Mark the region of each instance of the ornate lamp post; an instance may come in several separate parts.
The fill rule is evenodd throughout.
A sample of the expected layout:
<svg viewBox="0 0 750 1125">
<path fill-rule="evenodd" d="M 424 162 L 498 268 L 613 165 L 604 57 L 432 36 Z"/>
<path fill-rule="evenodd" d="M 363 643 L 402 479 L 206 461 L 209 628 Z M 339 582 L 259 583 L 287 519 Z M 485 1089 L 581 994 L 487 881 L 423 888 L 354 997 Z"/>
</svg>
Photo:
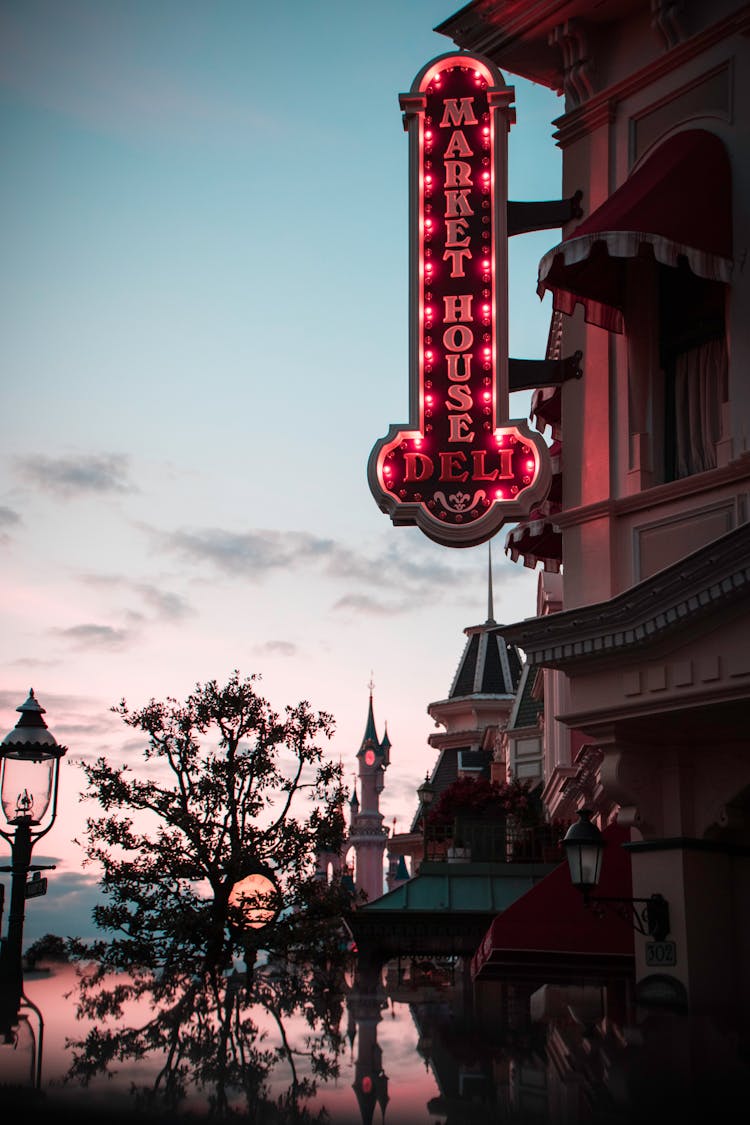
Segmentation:
<svg viewBox="0 0 750 1125">
<path fill-rule="evenodd" d="M 22 947 L 28 872 L 46 870 L 52 865 L 31 865 L 31 854 L 35 843 L 51 829 L 56 817 L 60 759 L 68 749 L 59 745 L 44 721 L 45 710 L 38 704 L 32 689 L 27 700 L 16 709 L 22 715 L 16 726 L 0 743 L 0 798 L 4 817 L 14 834 L 0 827 L 0 833 L 11 846 L 11 866 L 0 869 L 11 873 L 11 895 L 7 933 L 0 952 L 0 1035 L 9 1034 L 17 1019 L 22 993 Z"/>
<path fill-rule="evenodd" d="M 423 839 L 423 862 L 427 861 L 427 823 L 429 807 L 434 800 L 435 794 L 435 790 L 426 773 L 424 781 L 417 791 L 421 803 L 422 809 Z"/>
<path fill-rule="evenodd" d="M 621 908 L 624 917 L 630 917 L 633 927 L 644 936 L 649 936 L 658 942 L 664 941 L 670 931 L 670 919 L 668 901 L 660 894 L 656 893 L 647 898 L 627 898 L 592 895 L 599 881 L 604 849 L 606 842 L 597 826 L 591 822 L 592 811 L 582 807 L 578 812 L 579 820 L 569 828 L 562 842 L 569 865 L 572 883 L 582 892 L 585 904 L 611 904 Z"/>
</svg>

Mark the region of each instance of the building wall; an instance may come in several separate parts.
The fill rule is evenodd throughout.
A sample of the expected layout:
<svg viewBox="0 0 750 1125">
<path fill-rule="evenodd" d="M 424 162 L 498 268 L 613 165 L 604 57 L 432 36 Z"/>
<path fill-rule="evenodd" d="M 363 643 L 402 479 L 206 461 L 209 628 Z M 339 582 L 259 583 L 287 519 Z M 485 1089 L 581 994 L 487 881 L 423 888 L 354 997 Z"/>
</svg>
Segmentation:
<svg viewBox="0 0 750 1125">
<path fill-rule="evenodd" d="M 456 24 L 462 45 L 487 50 L 499 66 L 566 88 L 566 113 L 555 123 L 563 158 L 563 197 L 582 189 L 585 215 L 592 214 L 664 140 L 684 129 L 704 129 L 719 137 L 728 152 L 732 181 L 734 274 L 727 292 L 728 395 L 721 412 L 716 468 L 671 481 L 664 467 L 663 391 L 653 266 L 633 261 L 629 271 L 623 335 L 586 324 L 581 307 L 563 321 L 563 355 L 582 350 L 584 378 L 566 383 L 562 391 L 563 512 L 555 517 L 563 536 L 562 610 L 571 613 L 567 636 L 572 641 L 589 606 L 588 627 L 607 619 L 607 603 L 745 524 L 750 517 L 750 318 L 750 5 L 733 0 L 680 5 L 636 0 L 614 6 L 569 2 L 560 24 L 560 8 L 550 0 L 525 11 L 499 0 L 471 5 Z M 612 815 L 633 828 L 633 891 L 637 897 L 660 891 L 669 901 L 678 963 L 668 972 L 685 987 L 691 1008 L 747 1005 L 750 995 L 748 877 L 750 834 L 750 750 L 747 733 L 750 687 L 747 641 L 750 611 L 745 600 L 737 612 L 719 611 L 677 634 L 657 624 L 641 646 L 563 661 L 546 655 L 542 621 L 532 637 L 545 670 L 545 794 L 552 814 L 565 803 L 565 791 L 583 792 L 569 737 L 578 729 L 590 744 L 580 759 L 598 764 L 598 776 L 587 780 L 588 794 L 603 821 Z M 636 942 L 638 978 L 650 976 L 644 939 Z"/>
<path fill-rule="evenodd" d="M 660 478 L 660 432 L 647 403 L 629 401 L 629 384 L 650 379 L 632 368 L 647 361 L 629 346 L 627 335 L 616 335 L 584 323 L 581 308 L 564 324 L 565 353 L 580 347 L 584 354 L 585 379 L 568 382 L 563 389 L 564 446 L 563 513 L 564 605 L 566 609 L 610 597 L 748 518 L 748 474 L 736 460 L 747 449 L 750 426 L 750 389 L 746 375 L 750 345 L 745 312 L 750 305 L 750 272 L 741 267 L 750 244 L 750 169 L 748 39 L 737 33 L 694 54 L 683 51 L 673 69 L 665 66 L 664 57 L 649 49 L 655 36 L 638 19 L 611 38 L 613 59 L 603 43 L 595 59 L 599 76 L 617 75 L 622 83 L 637 71 L 643 80 L 630 83 L 613 98 L 606 89 L 583 108 L 577 108 L 557 122 L 564 155 L 563 195 L 582 188 L 587 215 L 626 180 L 636 160 L 646 158 L 666 137 L 683 128 L 704 128 L 718 135 L 727 147 L 732 165 L 736 264 L 728 304 L 729 402 L 724 413 L 724 439 L 720 452 L 724 473 L 664 483 Z"/>
</svg>

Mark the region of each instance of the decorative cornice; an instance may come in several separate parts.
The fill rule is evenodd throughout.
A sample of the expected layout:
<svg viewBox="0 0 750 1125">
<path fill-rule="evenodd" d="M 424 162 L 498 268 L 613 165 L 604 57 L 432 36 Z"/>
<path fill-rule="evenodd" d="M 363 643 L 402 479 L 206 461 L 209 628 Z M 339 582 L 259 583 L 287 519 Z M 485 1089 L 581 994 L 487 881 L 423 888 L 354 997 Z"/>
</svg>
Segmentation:
<svg viewBox="0 0 750 1125">
<path fill-rule="evenodd" d="M 655 486 L 623 498 L 602 500 L 589 505 L 567 508 L 555 515 L 555 522 L 562 530 L 603 518 L 615 519 L 645 509 L 652 510 L 664 503 L 672 503 L 681 499 L 716 490 L 726 485 L 750 480 L 750 453 L 746 453 L 726 466 Z"/>
<path fill-rule="evenodd" d="M 553 134 L 553 138 L 559 147 L 563 149 L 583 137 L 590 134 L 603 125 L 609 125 L 616 119 L 618 100 L 608 95 L 595 95 L 590 101 L 578 106 L 562 117 L 556 119 L 552 124 L 559 126 Z"/>
<path fill-rule="evenodd" d="M 616 105 L 628 97 L 676 70 L 699 55 L 733 34 L 747 35 L 750 28 L 750 3 L 655 58 L 650 63 L 592 97 L 585 105 L 576 108 L 556 119 L 553 123 L 558 128 L 553 137 L 562 149 L 589 132 L 614 114 Z M 605 115 L 597 118 L 597 113 Z"/>
<path fill-rule="evenodd" d="M 612 599 L 505 627 L 505 637 L 525 650 L 529 663 L 551 667 L 564 667 L 583 661 L 603 661 L 647 646 L 657 639 L 691 626 L 711 615 L 750 599 L 750 523 L 746 523 Z"/>
</svg>

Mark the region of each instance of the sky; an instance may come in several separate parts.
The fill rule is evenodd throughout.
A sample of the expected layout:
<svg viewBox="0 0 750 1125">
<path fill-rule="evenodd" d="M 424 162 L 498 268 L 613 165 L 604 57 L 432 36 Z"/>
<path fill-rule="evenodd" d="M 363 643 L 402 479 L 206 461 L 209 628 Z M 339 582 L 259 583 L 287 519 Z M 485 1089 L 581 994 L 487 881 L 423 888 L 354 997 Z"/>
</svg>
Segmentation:
<svg viewBox="0 0 750 1125">
<path fill-rule="evenodd" d="M 143 746 L 109 709 L 123 697 L 135 708 L 152 698 L 185 697 L 198 681 L 260 672 L 260 689 L 278 710 L 301 699 L 335 715 L 338 729 L 328 751 L 352 774 L 365 726 L 370 681 L 379 733 L 386 721 L 393 749 L 381 805 L 388 824 L 406 831 L 415 806 L 415 788 L 435 762 L 427 704 L 446 697 L 465 642 L 463 629 L 487 617 L 487 548 L 439 547 L 415 528 L 395 528 L 377 508 L 366 482 L 367 454 L 391 424 L 408 421 L 407 143 L 397 99 L 425 63 L 454 45 L 431 30 L 461 6 L 440 0 L 276 0 L 271 6 L 252 0 L 0 0 L 0 132 L 5 162 L 0 190 L 0 354 L 4 431 L 0 459 L 0 557 L 2 561 L 0 736 L 16 725 L 16 708 L 33 685 L 53 734 L 70 749 L 61 771 L 58 821 L 34 856 L 58 863 L 47 896 L 28 903 L 26 935 L 58 931 L 63 910 L 71 933 L 86 934 L 94 880 L 73 841 L 91 807 L 79 801 L 84 779 L 78 762 L 100 755 L 138 767 Z M 559 197 L 560 159 L 551 122 L 563 109 L 553 92 L 508 74 L 516 90 L 517 119 L 509 144 L 509 196 L 527 200 Z M 559 232 L 517 236 L 510 244 L 510 355 L 543 358 L 551 308 L 535 296 L 536 266 Z M 534 614 L 537 574 L 504 558 L 505 527 L 493 542 L 495 619 L 509 623 Z M 512 395 L 510 418 L 528 416 L 529 395 Z"/>
</svg>

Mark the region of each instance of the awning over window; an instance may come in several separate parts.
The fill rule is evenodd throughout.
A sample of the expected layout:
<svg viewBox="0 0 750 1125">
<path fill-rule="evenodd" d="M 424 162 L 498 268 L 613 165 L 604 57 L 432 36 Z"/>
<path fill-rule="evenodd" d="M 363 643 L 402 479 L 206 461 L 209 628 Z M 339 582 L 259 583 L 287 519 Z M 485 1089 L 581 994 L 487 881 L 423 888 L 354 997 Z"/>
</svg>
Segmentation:
<svg viewBox="0 0 750 1125">
<path fill-rule="evenodd" d="M 622 331 L 627 259 L 650 253 L 661 264 L 675 268 L 683 259 L 695 275 L 728 284 L 732 276 L 732 231 L 731 171 L 727 152 L 720 138 L 704 130 L 687 130 L 665 141 L 603 204 L 583 221 L 566 240 L 548 252 L 540 262 L 538 288 L 539 297 L 552 290 L 554 309 L 570 315 L 578 302 L 584 306 L 586 320 L 612 331 Z"/>
<path fill-rule="evenodd" d="M 536 389 L 532 396 L 529 416 L 539 432 L 544 433 L 549 426 L 554 440 L 559 440 L 561 436 L 561 386 L 555 387 L 544 387 Z"/>
<path fill-rule="evenodd" d="M 611 908 L 601 912 L 584 905 L 580 891 L 572 885 L 567 861 L 563 860 L 559 866 L 497 917 L 488 931 L 472 962 L 472 977 L 486 979 L 525 971 L 546 980 L 552 979 L 557 971 L 565 974 L 572 970 L 603 971 L 619 968 L 631 972 L 634 945 L 632 924 Z M 597 895 L 627 898 L 632 897 L 631 858 L 621 845 L 629 840 L 629 830 L 613 825 L 602 833 L 607 841 Z"/>
<path fill-rule="evenodd" d="M 562 446 L 560 441 L 554 441 L 549 449 L 552 474 L 551 484 L 546 500 L 533 509 L 526 520 L 522 521 L 507 534 L 505 544 L 505 551 L 515 563 L 521 556 L 525 567 L 533 568 L 541 561 L 545 571 L 559 572 L 562 561 L 562 535 L 553 518 L 562 510 Z"/>
</svg>

